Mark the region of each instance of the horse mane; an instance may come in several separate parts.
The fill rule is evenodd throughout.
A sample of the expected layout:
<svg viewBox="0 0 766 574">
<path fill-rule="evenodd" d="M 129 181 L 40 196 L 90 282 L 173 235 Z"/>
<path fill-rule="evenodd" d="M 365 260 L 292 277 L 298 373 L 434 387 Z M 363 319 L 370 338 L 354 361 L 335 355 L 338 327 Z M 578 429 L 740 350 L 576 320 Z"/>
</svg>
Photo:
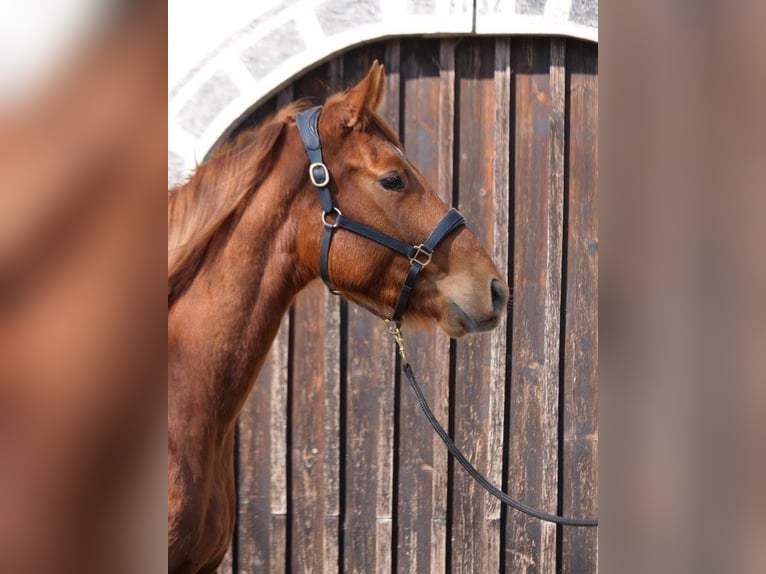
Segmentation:
<svg viewBox="0 0 766 574">
<path fill-rule="evenodd" d="M 198 166 L 187 181 L 169 190 L 168 205 L 168 303 L 169 307 L 179 298 L 197 274 L 202 265 L 213 239 L 226 223 L 241 215 L 243 208 L 273 168 L 285 128 L 294 118 L 297 113 L 310 106 L 310 102 L 302 100 L 289 105 L 254 129 L 246 130 L 221 145 L 208 160 Z"/>
</svg>

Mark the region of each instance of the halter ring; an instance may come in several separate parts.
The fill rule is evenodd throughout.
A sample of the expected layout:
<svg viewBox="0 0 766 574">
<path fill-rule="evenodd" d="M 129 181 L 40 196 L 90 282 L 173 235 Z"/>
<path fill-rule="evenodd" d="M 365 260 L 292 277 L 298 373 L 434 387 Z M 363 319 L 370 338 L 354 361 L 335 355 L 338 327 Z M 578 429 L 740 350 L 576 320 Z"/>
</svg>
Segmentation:
<svg viewBox="0 0 766 574">
<path fill-rule="evenodd" d="M 325 226 L 329 228 L 334 228 L 333 229 L 338 227 L 338 220 L 337 222 L 338 217 L 342 215 L 342 213 L 337 207 L 333 207 L 333 210 L 330 212 L 322 212 L 322 221 Z M 334 211 L 335 215 L 335 221 L 331 222 L 327 222 L 327 216 L 333 213 Z"/>
</svg>

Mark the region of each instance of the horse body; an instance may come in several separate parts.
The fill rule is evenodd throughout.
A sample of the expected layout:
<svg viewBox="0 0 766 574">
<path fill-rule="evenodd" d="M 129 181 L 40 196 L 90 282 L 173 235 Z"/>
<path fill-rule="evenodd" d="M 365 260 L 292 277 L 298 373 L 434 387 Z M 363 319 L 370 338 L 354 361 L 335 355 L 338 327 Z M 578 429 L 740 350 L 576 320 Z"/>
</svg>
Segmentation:
<svg viewBox="0 0 766 574">
<path fill-rule="evenodd" d="M 168 515 L 169 573 L 213 572 L 223 558 L 234 528 L 235 496 L 233 465 L 233 435 L 236 418 L 262 365 L 282 317 L 298 292 L 319 275 L 318 262 L 322 224 L 315 191 L 309 182 L 306 159 L 293 117 L 305 104 L 293 104 L 253 134 L 246 134 L 199 169 L 186 185 L 174 191 L 169 204 L 168 425 Z M 383 69 L 375 63 L 367 77 L 354 88 L 328 100 L 319 124 L 326 161 L 335 183 L 333 191 L 343 212 L 413 244 L 421 242 L 446 208 L 403 155 L 395 137 L 374 111 L 383 96 Z M 405 320 L 437 320 L 452 337 L 493 327 L 506 305 L 507 289 L 496 268 L 469 230 L 462 228 L 440 246 L 416 287 Z M 409 262 L 384 248 L 348 233 L 338 233 L 332 244 L 330 274 L 339 293 L 384 318 L 393 306 Z M 405 189 L 389 189 L 394 174 Z"/>
</svg>

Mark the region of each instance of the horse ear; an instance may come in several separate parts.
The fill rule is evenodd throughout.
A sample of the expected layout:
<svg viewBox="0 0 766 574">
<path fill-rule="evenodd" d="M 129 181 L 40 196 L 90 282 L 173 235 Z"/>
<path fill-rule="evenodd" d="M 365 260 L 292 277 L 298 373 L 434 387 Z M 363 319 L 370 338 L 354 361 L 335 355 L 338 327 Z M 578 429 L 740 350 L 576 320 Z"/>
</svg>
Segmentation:
<svg viewBox="0 0 766 574">
<path fill-rule="evenodd" d="M 347 92 L 344 98 L 345 110 L 343 124 L 347 127 L 355 127 L 368 113 L 376 110 L 382 102 L 385 89 L 385 77 L 384 66 L 375 60 L 365 78 Z"/>
</svg>

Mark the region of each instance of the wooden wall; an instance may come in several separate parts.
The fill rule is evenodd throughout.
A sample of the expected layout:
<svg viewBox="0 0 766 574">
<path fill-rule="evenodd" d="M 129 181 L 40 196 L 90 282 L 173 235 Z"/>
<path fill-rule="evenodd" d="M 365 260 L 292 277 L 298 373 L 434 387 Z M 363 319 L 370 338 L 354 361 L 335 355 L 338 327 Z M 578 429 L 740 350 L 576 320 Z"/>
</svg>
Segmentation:
<svg viewBox="0 0 766 574">
<path fill-rule="evenodd" d="M 383 116 L 397 129 L 407 153 L 445 200 L 458 207 L 508 278 L 515 302 L 499 329 L 453 342 L 436 328 L 406 333 L 409 353 L 434 411 L 472 462 L 511 495 L 543 510 L 588 518 L 597 515 L 598 453 L 597 411 L 598 109 L 597 45 L 567 39 L 477 37 L 458 39 L 400 39 L 362 46 L 313 69 L 248 116 L 241 126 L 251 125 L 291 100 L 310 95 L 320 99 L 361 79 L 375 57 L 385 63 L 388 74 Z M 505 508 L 478 487 L 450 458 L 421 413 L 397 366 L 395 350 L 382 322 L 359 308 L 330 295 L 319 281 L 302 292 L 284 322 L 239 422 L 237 446 L 238 527 L 221 572 L 229 572 L 582 573 L 597 572 L 597 530 L 547 525 Z"/>
</svg>

